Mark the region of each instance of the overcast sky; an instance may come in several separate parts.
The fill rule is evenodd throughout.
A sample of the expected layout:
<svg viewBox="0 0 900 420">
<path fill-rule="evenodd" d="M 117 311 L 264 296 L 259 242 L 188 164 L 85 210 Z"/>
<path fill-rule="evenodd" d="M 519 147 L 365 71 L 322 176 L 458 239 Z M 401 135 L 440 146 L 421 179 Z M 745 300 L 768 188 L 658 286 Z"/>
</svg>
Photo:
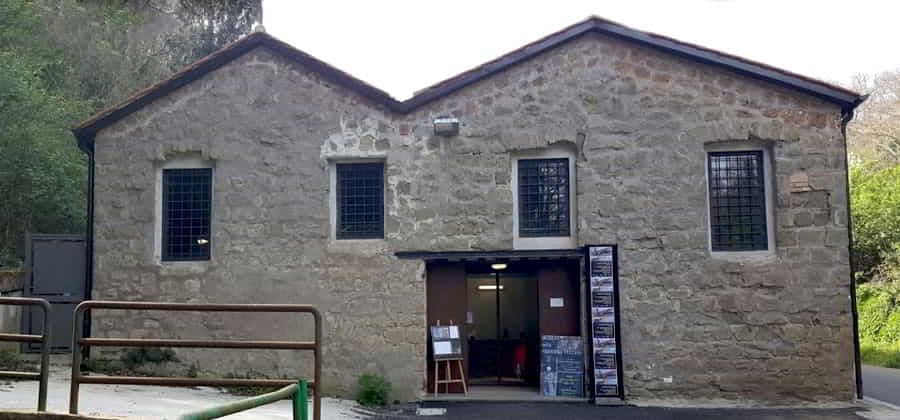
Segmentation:
<svg viewBox="0 0 900 420">
<path fill-rule="evenodd" d="M 412 96 L 413 92 L 471 68 L 592 15 L 596 15 L 637 29 L 649 31 L 745 57 L 826 81 L 847 83 L 854 73 L 871 73 L 900 68 L 900 18 L 894 0 L 617 0 L 538 1 L 456 0 L 439 1 L 417 0 L 327 0 L 321 1 L 263 0 L 264 25 L 268 33 L 381 89 L 401 100 Z"/>
</svg>

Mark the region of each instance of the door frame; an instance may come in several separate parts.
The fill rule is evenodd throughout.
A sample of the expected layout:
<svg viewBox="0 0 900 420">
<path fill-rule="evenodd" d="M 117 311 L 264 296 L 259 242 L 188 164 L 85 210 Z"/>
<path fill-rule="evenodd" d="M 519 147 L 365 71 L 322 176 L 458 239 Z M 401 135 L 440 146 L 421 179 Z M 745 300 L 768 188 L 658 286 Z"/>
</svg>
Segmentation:
<svg viewBox="0 0 900 420">
<path fill-rule="evenodd" d="M 86 236 L 79 234 L 57 234 L 27 233 L 25 238 L 26 242 L 25 253 L 24 278 L 22 296 L 27 297 L 43 297 L 52 303 L 71 303 L 75 304 L 89 298 L 90 292 L 89 282 L 84 271 L 76 274 L 83 276 L 82 298 L 71 299 L 73 302 L 55 302 L 52 296 L 37 294 L 33 294 L 34 286 L 34 241 L 61 241 L 82 242 L 85 248 L 88 246 Z M 20 318 L 20 330 L 24 332 L 30 332 L 31 326 L 31 312 L 23 307 Z M 21 353 L 32 353 L 41 351 L 39 347 L 32 347 L 30 343 L 23 343 L 20 348 Z M 57 353 L 70 351 L 70 347 L 53 349 L 51 346 L 51 352 Z M 87 253 L 82 252 L 80 256 L 87 267 Z M 65 324 L 63 331 L 69 331 L 71 326 Z M 60 327 L 50 327 L 54 330 L 59 331 Z M 50 322 L 49 318 L 45 322 Z"/>
</svg>

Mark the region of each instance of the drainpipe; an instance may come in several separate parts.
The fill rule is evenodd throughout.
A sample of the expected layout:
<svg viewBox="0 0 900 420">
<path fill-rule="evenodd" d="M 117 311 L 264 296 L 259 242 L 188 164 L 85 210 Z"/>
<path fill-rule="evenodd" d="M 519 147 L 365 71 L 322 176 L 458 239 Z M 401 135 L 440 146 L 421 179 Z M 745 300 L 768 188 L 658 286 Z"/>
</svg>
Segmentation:
<svg viewBox="0 0 900 420">
<path fill-rule="evenodd" d="M 853 229 L 851 212 L 849 158 L 848 153 L 847 130 L 847 126 L 854 116 L 854 109 L 868 98 L 868 95 L 864 95 L 849 107 L 842 109 L 841 122 L 841 131 L 844 142 L 844 167 L 846 176 L 845 191 L 847 214 L 848 244 L 848 250 L 850 269 L 850 292 L 854 355 L 856 387 L 856 395 L 858 399 L 863 399 L 863 386 L 859 336 L 857 303 L 856 294 L 856 284 L 854 272 L 855 265 L 853 247 Z"/>
<path fill-rule="evenodd" d="M 76 129 L 72 130 L 75 134 L 79 148 L 88 156 L 88 178 L 87 205 L 87 212 L 85 248 L 85 288 L 84 295 L 86 301 L 92 298 L 93 281 L 94 231 L 94 191 L 95 168 L 94 135 L 91 133 L 83 133 Z M 84 316 L 83 331 L 83 337 L 89 337 L 91 332 L 91 325 L 89 313 Z M 89 348 L 86 348 L 83 357 L 87 358 L 89 355 Z"/>
</svg>

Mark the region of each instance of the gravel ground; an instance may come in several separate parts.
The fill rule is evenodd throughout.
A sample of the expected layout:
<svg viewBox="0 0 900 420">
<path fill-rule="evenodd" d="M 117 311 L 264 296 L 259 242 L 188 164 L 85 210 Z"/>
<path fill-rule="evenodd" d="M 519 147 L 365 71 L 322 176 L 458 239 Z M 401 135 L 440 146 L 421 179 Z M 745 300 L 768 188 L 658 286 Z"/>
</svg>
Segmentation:
<svg viewBox="0 0 900 420">
<path fill-rule="evenodd" d="M 139 419 L 175 419 L 184 413 L 244 398 L 227 394 L 216 388 L 186 388 L 143 386 L 104 385 L 82 385 L 80 393 L 80 414 Z M 34 381 L 0 382 L 0 409 L 35 409 L 38 384 L 35 380 Z M 48 394 L 48 411 L 63 413 L 68 412 L 68 401 L 70 382 L 68 378 L 69 368 L 61 366 L 51 366 L 51 370 Z M 344 400 L 325 398 L 323 402 L 323 419 L 332 420 L 361 419 L 368 417 L 368 412 L 357 406 L 355 402 Z M 227 419 L 245 420 L 258 419 L 291 419 L 291 402 L 286 400 L 232 416 Z"/>
</svg>

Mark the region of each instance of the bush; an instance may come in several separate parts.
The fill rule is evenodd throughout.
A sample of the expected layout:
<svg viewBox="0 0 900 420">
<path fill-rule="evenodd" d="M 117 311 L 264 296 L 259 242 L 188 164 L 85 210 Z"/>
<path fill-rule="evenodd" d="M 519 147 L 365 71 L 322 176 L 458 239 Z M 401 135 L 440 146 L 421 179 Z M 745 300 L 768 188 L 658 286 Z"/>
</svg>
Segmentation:
<svg viewBox="0 0 900 420">
<path fill-rule="evenodd" d="M 861 358 L 865 363 L 875 365 L 894 368 L 900 368 L 900 282 L 894 282 L 884 283 L 880 282 L 858 285 L 857 292 L 859 319 L 860 346 Z"/>
<path fill-rule="evenodd" d="M 892 344 L 879 343 L 866 340 L 861 340 L 860 347 L 862 361 L 867 364 L 900 369 L 900 343 Z"/>
<path fill-rule="evenodd" d="M 391 384 L 381 376 L 374 374 L 367 373 L 360 376 L 358 381 L 357 402 L 364 406 L 381 406 L 387 403 L 391 389 Z"/>
<path fill-rule="evenodd" d="M 4 370 L 13 371 L 22 370 L 24 363 L 16 352 L 12 350 L 0 350 L 0 370 Z"/>
<path fill-rule="evenodd" d="M 170 349 L 150 348 L 138 348 L 136 349 L 130 349 L 121 355 L 121 360 L 127 369 L 133 369 L 149 363 L 158 364 L 168 362 L 179 362 L 174 351 Z"/>
<path fill-rule="evenodd" d="M 858 285 L 857 291 L 859 318 L 859 330 L 861 338 L 872 343 L 889 344 L 895 344 L 900 345 L 900 281 L 891 283 L 875 283 Z"/>
</svg>

